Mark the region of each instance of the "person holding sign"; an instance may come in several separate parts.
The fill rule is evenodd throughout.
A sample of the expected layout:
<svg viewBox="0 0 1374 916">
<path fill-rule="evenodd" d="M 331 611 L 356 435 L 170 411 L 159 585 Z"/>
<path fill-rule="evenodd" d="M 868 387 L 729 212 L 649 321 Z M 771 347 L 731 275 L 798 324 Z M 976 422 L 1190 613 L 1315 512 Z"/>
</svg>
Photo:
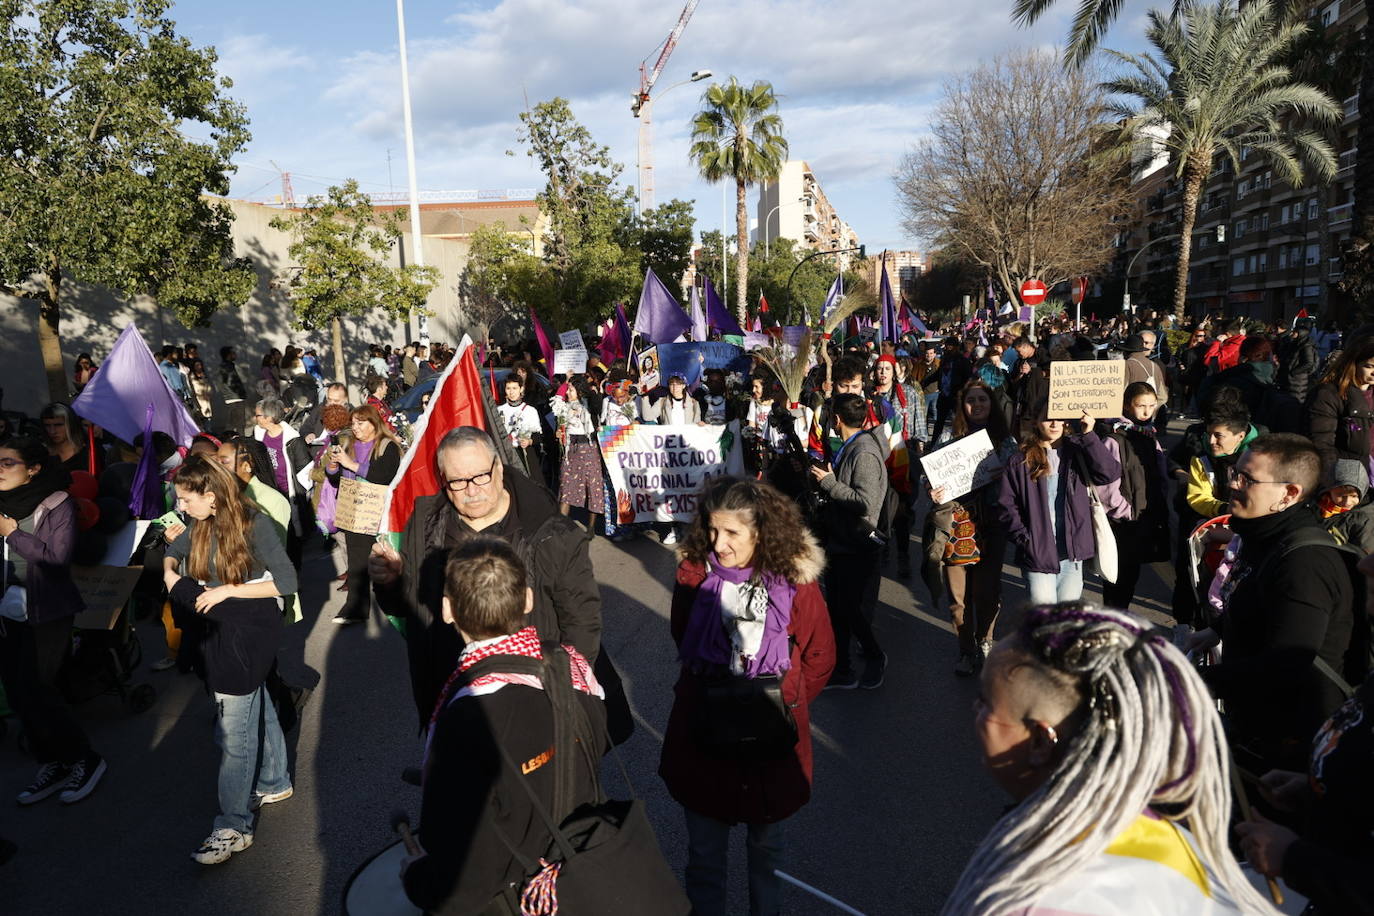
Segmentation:
<svg viewBox="0 0 1374 916">
<path fill-rule="evenodd" d="M 201 645 L 206 682 L 217 704 L 217 740 L 222 752 L 218 781 L 220 810 L 211 833 L 191 857 L 200 864 L 220 864 L 253 844 L 254 809 L 288 799 L 293 792 L 285 743 L 276 711 L 263 686 L 275 660 L 282 619 L 279 596 L 297 591 L 297 574 L 270 519 L 241 497 L 242 483 L 219 462 L 195 455 L 184 463 L 174 483 L 179 507 L 189 518 L 187 529 L 169 546 L 164 562 L 164 582 L 174 604 L 207 620 Z"/>
<path fill-rule="evenodd" d="M 1087 485 L 1103 485 L 1119 480 L 1122 468 L 1090 426 L 1092 422 L 1085 410 L 1082 419 L 1089 431 L 1069 432 L 1070 421 L 1038 417 L 1008 465 L 999 494 L 999 517 L 1017 551 L 1026 575 L 1031 603 L 1039 604 L 1080 600 L 1083 586 L 1083 562 L 1097 555 Z"/>
<path fill-rule="evenodd" d="M 385 485 L 391 483 L 398 469 L 403 447 L 377 410 L 371 404 L 354 409 L 351 416 L 352 445 L 347 448 L 338 444 L 332 445 L 327 452 L 326 476 L 336 488 L 342 479 L 359 479 L 374 484 Z M 334 619 L 335 624 L 346 625 L 366 621 L 371 607 L 371 596 L 368 577 L 368 561 L 374 534 L 343 531 L 346 549 L 348 599 Z"/>
<path fill-rule="evenodd" d="M 940 450 L 983 432 L 993 447 L 992 459 L 998 466 L 996 473 L 967 493 L 951 493 L 941 484 L 930 489 L 933 508 L 927 515 L 922 541 L 927 547 L 924 577 L 934 602 L 938 603 L 939 583 L 943 571 L 944 591 L 958 640 L 958 656 L 954 669 L 955 676 L 973 676 L 989 654 L 1001 603 L 1001 575 L 1006 539 L 996 515 L 1001 469 L 1014 453 L 1017 445 L 1007 429 L 1005 413 L 995 407 L 993 390 L 979 378 L 965 383 L 951 425 L 928 459 L 935 460 Z"/>
</svg>

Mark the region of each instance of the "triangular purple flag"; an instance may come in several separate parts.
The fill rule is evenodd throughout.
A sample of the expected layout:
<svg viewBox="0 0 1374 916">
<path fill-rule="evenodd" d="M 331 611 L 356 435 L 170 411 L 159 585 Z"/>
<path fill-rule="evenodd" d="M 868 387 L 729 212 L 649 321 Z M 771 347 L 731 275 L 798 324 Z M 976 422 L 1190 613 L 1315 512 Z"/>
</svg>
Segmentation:
<svg viewBox="0 0 1374 916">
<path fill-rule="evenodd" d="M 898 338 L 897 313 L 886 268 L 885 251 L 881 263 L 881 272 L 879 296 L 880 340 L 895 342 Z"/>
<path fill-rule="evenodd" d="M 146 407 L 144 424 L 142 432 L 143 449 L 131 488 L 128 507 L 133 517 L 144 520 L 155 519 L 163 514 L 165 505 L 155 449 L 153 445 L 154 419 L 156 412 L 153 404 L 149 403 Z"/>
<path fill-rule="evenodd" d="M 604 365 L 610 366 L 625 356 L 625 343 L 621 336 L 619 324 L 614 318 L 607 321 L 603 330 L 599 351 L 601 360 Z"/>
<path fill-rule="evenodd" d="M 167 433 L 179 446 L 188 446 L 199 430 L 183 402 L 172 390 L 160 372 L 156 361 L 135 325 L 130 324 L 121 333 L 100 369 L 70 406 L 76 414 L 110 432 L 124 442 L 131 443 L 144 429 L 148 404 L 154 408 L 152 429 Z"/>
<path fill-rule="evenodd" d="M 692 321 L 691 333 L 694 341 L 699 342 L 708 340 L 708 331 L 707 322 L 698 289 L 693 285 L 690 295 L 690 313 Z"/>
<path fill-rule="evenodd" d="M 671 343 L 691 328 L 691 320 L 651 269 L 647 269 L 633 329 L 643 338 L 653 343 Z"/>
<path fill-rule="evenodd" d="M 717 332 L 724 336 L 742 337 L 744 333 L 735 318 L 725 306 L 717 293 L 710 279 L 706 277 L 705 284 L 705 302 L 708 328 Z"/>
</svg>

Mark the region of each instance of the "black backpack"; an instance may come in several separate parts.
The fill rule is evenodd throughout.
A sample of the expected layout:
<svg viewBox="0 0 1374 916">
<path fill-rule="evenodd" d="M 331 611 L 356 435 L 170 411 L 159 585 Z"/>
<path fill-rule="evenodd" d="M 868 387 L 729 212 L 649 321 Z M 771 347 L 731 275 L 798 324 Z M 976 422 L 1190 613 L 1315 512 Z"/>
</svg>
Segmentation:
<svg viewBox="0 0 1374 916">
<path fill-rule="evenodd" d="M 552 898 L 561 916 L 619 916 L 626 913 L 650 913 L 683 916 L 691 910 L 687 898 L 663 856 L 641 800 L 606 799 L 596 777 L 601 746 L 572 685 L 569 655 L 557 642 L 542 643 L 543 660 L 514 656 L 495 656 L 476 664 L 466 674 L 469 680 L 483 674 L 506 673 L 538 676 L 552 707 L 554 727 L 554 812 L 540 799 L 504 746 L 500 748 L 502 758 L 528 795 L 533 807 L 552 837 L 542 861 L 530 860 L 496 824 L 498 836 L 521 866 L 526 877 L 523 886 L 502 892 L 512 913 L 522 912 L 522 899 L 531 912 L 543 912 Z M 574 806 L 573 794 L 579 768 L 586 768 L 597 785 L 596 802 Z"/>
<path fill-rule="evenodd" d="M 1343 660 L 1342 671 L 1336 672 L 1318 655 L 1314 663 L 1321 673 L 1333 682 L 1347 698 L 1353 693 L 1353 685 L 1362 684 L 1374 666 L 1374 641 L 1371 637 L 1371 622 L 1367 607 L 1366 577 L 1357 567 L 1365 555 L 1353 545 L 1336 543 L 1328 532 L 1308 529 L 1284 543 L 1278 559 L 1297 549 L 1312 546 L 1328 546 L 1340 552 L 1352 585 L 1352 629 Z"/>
</svg>

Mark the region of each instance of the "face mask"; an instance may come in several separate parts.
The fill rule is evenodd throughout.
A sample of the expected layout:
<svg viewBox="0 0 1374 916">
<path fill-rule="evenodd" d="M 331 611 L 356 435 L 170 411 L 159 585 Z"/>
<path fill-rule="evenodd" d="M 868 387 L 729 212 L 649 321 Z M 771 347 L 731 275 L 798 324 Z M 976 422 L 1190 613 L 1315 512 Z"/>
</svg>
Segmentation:
<svg viewBox="0 0 1374 916">
<path fill-rule="evenodd" d="M 1276 372 L 1276 367 L 1272 361 L 1265 360 L 1251 363 L 1252 371 L 1257 380 L 1265 384 L 1272 384 L 1275 378 Z"/>
</svg>

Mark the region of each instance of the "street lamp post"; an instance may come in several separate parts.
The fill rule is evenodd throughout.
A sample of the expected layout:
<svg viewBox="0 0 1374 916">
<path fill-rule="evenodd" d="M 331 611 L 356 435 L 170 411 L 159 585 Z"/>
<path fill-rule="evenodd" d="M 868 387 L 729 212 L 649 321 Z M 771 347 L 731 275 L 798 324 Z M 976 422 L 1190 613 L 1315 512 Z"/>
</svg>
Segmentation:
<svg viewBox="0 0 1374 916">
<path fill-rule="evenodd" d="M 770 210 L 764 222 L 763 228 L 765 247 L 765 259 L 767 260 L 769 256 L 769 234 L 768 227 L 771 221 L 772 216 L 783 206 L 804 202 L 805 198 L 798 198 L 796 201 L 781 202 Z"/>
<path fill-rule="evenodd" d="M 639 178 L 639 186 L 637 196 L 637 214 L 642 216 L 644 210 L 654 208 L 654 194 L 652 142 L 652 107 L 654 102 L 672 90 L 686 84 L 709 78 L 713 75 L 711 69 L 695 70 L 689 78 L 669 86 L 652 98 L 644 98 L 638 101 L 637 116 L 640 120 L 637 170 Z"/>
<path fill-rule="evenodd" d="M 419 205 L 408 65 L 404 12 L 404 0 L 396 0 L 400 60 L 405 148 L 407 162 L 409 203 L 412 243 L 412 263 L 418 266 L 424 266 L 422 232 Z M 422 309 L 417 318 L 417 329 L 420 342 L 426 346 L 430 343 L 428 317 Z"/>
</svg>

